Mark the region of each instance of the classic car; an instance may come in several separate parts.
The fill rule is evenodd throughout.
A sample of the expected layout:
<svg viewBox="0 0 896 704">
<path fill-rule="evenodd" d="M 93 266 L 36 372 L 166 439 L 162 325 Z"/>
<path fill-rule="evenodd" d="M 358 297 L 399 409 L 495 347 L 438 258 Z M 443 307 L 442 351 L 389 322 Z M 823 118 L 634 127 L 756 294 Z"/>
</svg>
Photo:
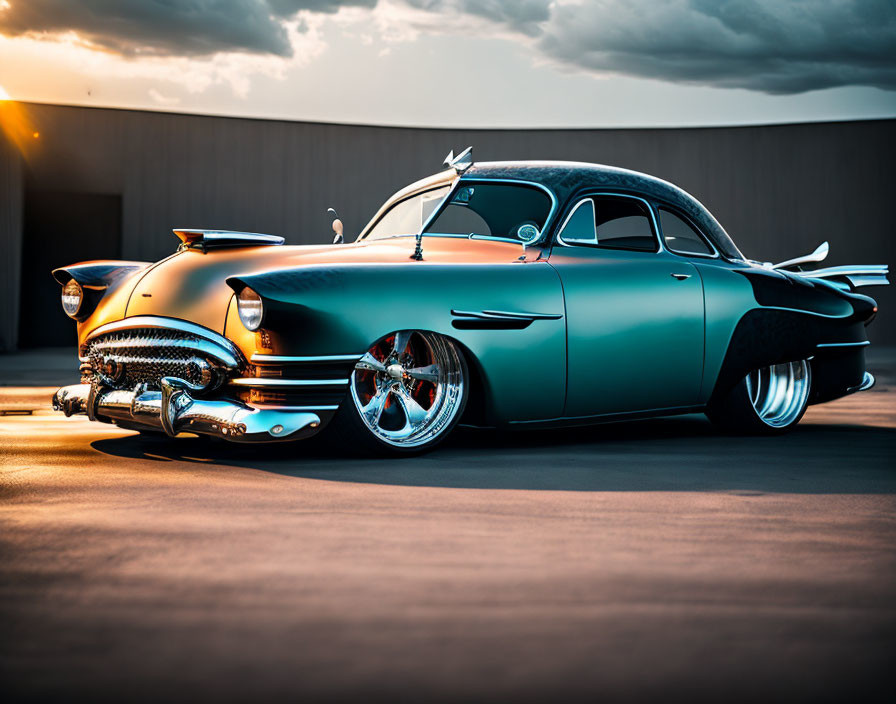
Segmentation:
<svg viewBox="0 0 896 704">
<path fill-rule="evenodd" d="M 856 289 L 887 283 L 887 266 L 816 267 L 828 252 L 826 244 L 811 254 L 775 265 L 747 260 L 706 207 L 678 187 L 648 175 L 609 166 L 569 162 L 474 162 L 470 148 L 446 160 L 444 170 L 402 189 L 386 201 L 353 243 L 342 243 L 342 222 L 334 220 L 335 243 L 287 247 L 279 236 L 239 232 L 177 229 L 178 251 L 159 262 L 91 261 L 55 270 L 65 312 L 77 322 L 82 382 L 57 390 L 54 408 L 142 432 L 202 434 L 239 442 L 297 440 L 326 430 L 344 446 L 365 452 L 419 453 L 441 442 L 457 424 L 523 429 L 701 412 L 729 431 L 778 434 L 796 425 L 807 407 L 871 387 L 875 380 L 865 369 L 866 328 L 877 312 L 876 302 Z"/>
</svg>

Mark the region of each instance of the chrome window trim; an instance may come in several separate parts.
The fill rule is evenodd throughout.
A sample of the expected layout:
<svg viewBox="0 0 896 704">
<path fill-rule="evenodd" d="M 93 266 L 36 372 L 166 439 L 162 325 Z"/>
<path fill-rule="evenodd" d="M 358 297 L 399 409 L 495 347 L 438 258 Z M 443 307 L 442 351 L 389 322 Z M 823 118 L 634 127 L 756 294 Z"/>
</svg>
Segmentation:
<svg viewBox="0 0 896 704">
<path fill-rule="evenodd" d="M 478 177 L 472 175 L 459 178 L 454 182 L 451 190 L 444 201 L 433 212 L 429 220 L 424 224 L 420 234 L 427 236 L 451 235 L 457 233 L 427 233 L 426 230 L 442 211 L 446 208 L 450 198 L 461 184 L 490 183 L 501 183 L 534 187 L 543 191 L 550 197 L 551 207 L 547 216 L 539 238 L 525 246 L 529 247 L 543 243 L 550 229 L 558 209 L 558 201 L 556 196 L 550 188 L 538 182 L 521 179 L 513 179 Z M 522 241 L 501 237 L 503 241 L 515 241 L 522 245 Z M 460 235 L 464 237 L 469 237 L 469 235 Z"/>
<path fill-rule="evenodd" d="M 336 362 L 354 362 L 359 360 L 363 356 L 362 354 L 352 355 L 334 355 L 312 356 L 299 356 L 277 355 L 258 353 L 253 353 L 250 358 L 250 362 L 258 364 L 301 363 Z"/>
<path fill-rule="evenodd" d="M 698 257 L 706 259 L 721 259 L 721 255 L 716 246 L 694 222 L 679 211 L 663 204 L 656 203 L 655 208 L 657 212 L 657 217 L 656 219 L 660 226 L 660 238 L 663 242 L 665 250 L 671 254 L 682 257 Z M 687 253 L 679 252 L 672 249 L 665 244 L 665 235 L 662 229 L 659 214 L 659 210 L 664 210 L 677 217 L 687 224 L 712 250 L 712 254 Z"/>
<path fill-rule="evenodd" d="M 558 230 L 557 241 L 566 246 L 576 246 L 572 244 L 568 244 L 562 239 L 562 235 L 569 221 L 581 206 L 583 206 L 589 200 L 592 204 L 592 212 L 596 213 L 593 203 L 593 198 L 589 196 L 578 201 L 564 220 Z M 595 235 L 594 246 L 597 246 L 597 241 L 596 224 L 594 230 Z M 579 244 L 587 244 L 589 243 L 580 242 Z"/>
<path fill-rule="evenodd" d="M 602 196 L 628 198 L 640 201 L 646 206 L 652 223 L 654 237 L 657 244 L 657 250 L 648 250 L 602 245 L 598 243 L 593 244 L 581 243 L 568 243 L 561 238 L 562 228 L 558 230 L 556 240 L 561 246 L 570 247 L 588 247 L 621 251 L 640 252 L 655 254 L 669 251 L 665 246 L 654 209 L 646 199 L 640 196 L 630 194 L 607 191 L 599 191 L 583 196 L 581 200 L 591 199 Z M 580 200 L 570 213 L 580 206 Z"/>
</svg>

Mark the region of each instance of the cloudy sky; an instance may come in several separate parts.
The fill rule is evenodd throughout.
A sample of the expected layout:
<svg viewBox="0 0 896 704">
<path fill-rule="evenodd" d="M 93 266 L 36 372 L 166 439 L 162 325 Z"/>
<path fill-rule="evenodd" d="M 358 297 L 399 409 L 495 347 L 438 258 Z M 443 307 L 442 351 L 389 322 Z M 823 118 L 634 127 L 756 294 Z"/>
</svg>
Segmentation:
<svg viewBox="0 0 896 704">
<path fill-rule="evenodd" d="M 896 116 L 896 0 L 0 0 L 0 93 L 22 100 L 341 122 L 447 126 L 627 126 L 736 124 Z"/>
</svg>

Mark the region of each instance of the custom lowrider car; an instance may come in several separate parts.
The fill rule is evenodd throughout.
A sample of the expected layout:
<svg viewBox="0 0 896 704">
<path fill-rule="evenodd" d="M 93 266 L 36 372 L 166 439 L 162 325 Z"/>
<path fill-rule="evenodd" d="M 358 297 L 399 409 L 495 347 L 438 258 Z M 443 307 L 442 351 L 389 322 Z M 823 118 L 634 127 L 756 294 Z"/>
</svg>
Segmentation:
<svg viewBox="0 0 896 704">
<path fill-rule="evenodd" d="M 712 215 L 694 197 L 658 178 L 608 166 L 562 162 L 473 163 L 470 149 L 445 161 L 447 169 L 402 189 L 384 204 L 353 243 L 342 245 L 342 223 L 334 220 L 335 244 L 285 247 L 282 237 L 248 233 L 178 229 L 178 251 L 160 262 L 92 261 L 55 270 L 65 312 L 77 321 L 82 383 L 58 389 L 54 408 L 142 432 L 195 433 L 241 442 L 301 439 L 327 428 L 346 446 L 371 451 L 413 452 L 433 447 L 458 423 L 522 428 L 698 412 L 735 431 L 777 433 L 796 425 L 808 406 L 869 388 L 875 380 L 864 368 L 865 329 L 877 311 L 875 300 L 856 292 L 859 287 L 887 283 L 885 265 L 810 269 L 825 257 L 828 248 L 776 265 L 747 260 Z"/>
</svg>

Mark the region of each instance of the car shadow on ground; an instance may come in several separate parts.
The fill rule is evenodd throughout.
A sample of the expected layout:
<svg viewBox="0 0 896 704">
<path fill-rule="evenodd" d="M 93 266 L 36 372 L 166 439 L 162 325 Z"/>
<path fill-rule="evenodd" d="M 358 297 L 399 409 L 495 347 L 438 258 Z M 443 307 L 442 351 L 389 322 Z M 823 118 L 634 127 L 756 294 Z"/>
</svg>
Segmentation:
<svg viewBox="0 0 896 704">
<path fill-rule="evenodd" d="M 123 458 L 188 463 L 192 472 L 201 463 L 212 473 L 230 466 L 283 475 L 337 482 L 475 489 L 598 491 L 715 491 L 739 493 L 896 494 L 896 429 L 857 425 L 805 424 L 780 437 L 746 437 L 721 435 L 700 415 L 567 429 L 529 430 L 522 432 L 458 429 L 446 443 L 427 455 L 405 458 L 352 458 L 315 439 L 271 445 L 238 445 L 202 438 L 150 438 L 134 435 L 92 441 L 93 450 Z"/>
</svg>

